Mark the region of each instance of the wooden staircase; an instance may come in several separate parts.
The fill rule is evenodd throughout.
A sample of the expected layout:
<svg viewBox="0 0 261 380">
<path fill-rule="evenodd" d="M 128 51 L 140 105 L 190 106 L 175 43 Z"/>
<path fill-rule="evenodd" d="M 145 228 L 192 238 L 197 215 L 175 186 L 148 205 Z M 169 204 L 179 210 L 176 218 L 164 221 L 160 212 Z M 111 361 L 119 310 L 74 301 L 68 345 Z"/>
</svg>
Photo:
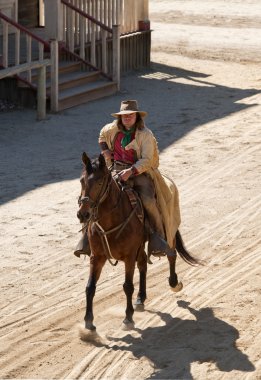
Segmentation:
<svg viewBox="0 0 261 380">
<path fill-rule="evenodd" d="M 85 72 L 81 70 L 81 63 L 75 62 L 62 62 L 59 66 L 59 86 L 58 109 L 59 111 L 85 103 L 97 99 L 115 94 L 117 91 L 117 84 L 103 77 L 100 71 Z M 47 96 L 50 96 L 50 81 L 47 79 Z"/>
<path fill-rule="evenodd" d="M 39 36 L 36 30 L 29 30 L 12 20 L 0 12 L 0 20 L 3 24 L 5 28 L 3 38 L 0 39 L 0 55 L 3 50 L 4 57 L 0 63 L 0 68 L 14 67 L 20 74 L 16 75 L 18 91 L 16 89 L 13 94 L 9 95 L 10 101 L 12 97 L 22 105 L 26 106 L 34 104 L 38 100 L 38 70 L 33 69 L 33 63 L 43 65 L 45 59 L 50 60 L 50 64 L 46 69 L 46 86 L 42 86 L 46 89 L 44 97 L 47 99 L 47 105 L 52 112 L 56 112 L 107 96 L 115 94 L 119 88 L 119 75 L 117 75 L 117 81 L 113 80 L 113 75 L 104 71 L 93 62 L 93 57 L 81 56 L 70 49 L 62 43 L 61 46 L 55 40 L 55 47 L 48 41 L 44 37 L 44 29 L 37 29 L 43 34 Z M 3 84 L 3 93 L 6 87 L 13 88 L 13 83 L 9 86 L 10 78 L 3 78 L 9 83 Z M 90 51 L 95 54 L 96 44 L 100 42 L 95 40 L 91 46 Z M 8 33 L 8 29 L 12 27 L 15 28 L 15 33 Z M 104 48 L 108 49 L 107 40 L 104 40 L 103 49 L 104 54 Z M 26 69 L 22 72 L 19 68 L 26 64 Z M 88 43 L 86 48 L 88 51 Z"/>
<path fill-rule="evenodd" d="M 104 77 L 100 71 L 87 71 L 82 68 L 82 63 L 80 62 L 61 61 L 59 64 L 59 73 L 58 86 L 59 90 L 58 101 L 58 111 L 60 111 L 94 100 L 115 94 L 117 91 L 117 84 Z M 51 91 L 50 68 L 46 72 L 46 91 L 47 99 L 50 99 Z M 35 72 L 32 78 L 33 84 L 37 84 L 37 75 Z"/>
</svg>

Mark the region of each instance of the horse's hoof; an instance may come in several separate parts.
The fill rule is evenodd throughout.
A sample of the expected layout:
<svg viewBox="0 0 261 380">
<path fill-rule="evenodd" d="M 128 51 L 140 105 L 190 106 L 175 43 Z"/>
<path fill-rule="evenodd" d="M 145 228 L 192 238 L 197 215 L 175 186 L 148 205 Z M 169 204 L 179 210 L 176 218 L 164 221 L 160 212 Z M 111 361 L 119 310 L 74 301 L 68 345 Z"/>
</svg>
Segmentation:
<svg viewBox="0 0 261 380">
<path fill-rule="evenodd" d="M 122 330 L 125 331 L 133 330 L 135 327 L 135 326 L 134 322 L 126 321 L 124 319 L 122 326 Z"/>
<path fill-rule="evenodd" d="M 92 332 L 96 331 L 96 326 L 95 326 L 90 322 L 86 322 L 85 325 L 85 329 L 90 331 L 94 331 Z"/>
<path fill-rule="evenodd" d="M 95 340 L 97 335 L 96 330 L 97 329 L 91 329 L 93 330 L 88 329 L 81 325 L 78 325 L 78 334 L 81 340 L 87 342 Z"/>
<path fill-rule="evenodd" d="M 144 304 L 142 303 L 136 303 L 134 306 L 134 310 L 138 312 L 143 312 L 145 308 Z"/>
<path fill-rule="evenodd" d="M 182 282 L 179 282 L 175 287 L 171 287 L 171 290 L 176 293 L 182 290 L 183 289 L 183 285 Z"/>
</svg>

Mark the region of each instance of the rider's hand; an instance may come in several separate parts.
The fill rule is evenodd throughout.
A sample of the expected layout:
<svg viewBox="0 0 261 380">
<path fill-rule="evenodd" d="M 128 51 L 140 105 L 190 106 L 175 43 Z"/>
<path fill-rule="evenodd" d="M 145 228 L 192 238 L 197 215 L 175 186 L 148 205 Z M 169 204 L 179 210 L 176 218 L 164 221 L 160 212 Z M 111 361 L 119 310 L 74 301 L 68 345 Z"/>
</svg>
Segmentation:
<svg viewBox="0 0 261 380">
<path fill-rule="evenodd" d="M 105 160 L 111 160 L 112 158 L 112 153 L 109 149 L 107 150 L 102 151 L 103 157 L 104 155 Z"/>
<path fill-rule="evenodd" d="M 118 173 L 118 175 L 122 181 L 127 181 L 129 178 L 133 173 L 132 174 L 132 169 L 130 168 L 123 170 L 122 171 Z"/>
</svg>

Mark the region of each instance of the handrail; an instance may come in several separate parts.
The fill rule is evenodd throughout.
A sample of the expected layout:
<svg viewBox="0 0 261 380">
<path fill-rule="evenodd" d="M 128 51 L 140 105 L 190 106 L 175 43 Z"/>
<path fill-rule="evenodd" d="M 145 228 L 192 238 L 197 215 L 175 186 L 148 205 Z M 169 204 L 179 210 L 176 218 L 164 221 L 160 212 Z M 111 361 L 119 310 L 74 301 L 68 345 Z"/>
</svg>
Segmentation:
<svg viewBox="0 0 261 380">
<path fill-rule="evenodd" d="M 69 54 L 73 57 L 77 59 L 91 68 L 95 71 L 100 71 L 100 74 L 105 77 L 111 80 L 112 78 L 112 77 L 101 71 L 95 66 L 90 63 L 81 57 L 76 53 L 72 52 L 67 48 L 63 46 L 61 48 L 65 53 Z"/>
<path fill-rule="evenodd" d="M 70 8 L 80 14 L 105 30 L 112 34 L 113 32 L 112 28 L 110 28 L 104 24 L 94 18 L 80 9 L 76 7 L 72 4 L 65 0 L 61 0 L 61 4 L 62 3 Z"/>
<path fill-rule="evenodd" d="M 4 68 L 0 70 L 0 79 L 4 78 L 5 77 L 16 75 L 21 72 L 25 71 L 28 69 L 38 69 L 42 67 L 43 66 L 49 66 L 51 63 L 50 59 L 45 59 L 43 60 L 38 62 L 34 62 L 22 64 L 18 65 L 20 66 L 15 66 L 8 68 Z"/>
<path fill-rule="evenodd" d="M 87 13 L 83 10 L 72 4 L 67 0 L 58 0 L 66 7 L 64 7 L 72 21 L 72 25 L 68 20 L 69 25 L 66 28 L 67 34 L 65 38 L 69 48 L 68 50 L 63 46 L 61 47 L 63 51 L 67 51 L 67 52 L 93 69 L 100 71 L 101 75 L 111 80 L 119 82 L 119 61 L 120 57 L 119 48 L 119 25 L 113 25 L 110 27 L 99 21 L 94 17 Z M 112 70 L 113 74 L 108 76 L 108 48 L 107 41 L 108 43 L 107 33 L 112 34 Z M 98 68 L 96 64 L 97 57 L 96 56 L 96 52 L 97 38 L 99 38 L 101 43 L 101 60 L 100 64 L 101 68 Z M 89 32 L 92 32 L 87 36 L 90 37 L 90 63 L 85 59 L 86 55 L 86 47 L 87 27 Z M 78 17 L 74 20 L 78 20 L 79 26 L 77 23 L 73 27 L 74 16 L 69 13 L 74 12 Z M 80 54 L 75 54 L 75 44 L 80 50 Z M 78 31 L 79 35 L 77 38 L 74 28 Z M 89 22 L 91 22 L 91 26 L 90 28 Z"/>
<path fill-rule="evenodd" d="M 46 41 L 32 33 L 30 30 L 23 26 L 19 24 L 13 20 L 8 17 L 0 11 L 0 18 L 7 22 L 16 28 L 30 36 L 34 39 L 38 41 L 38 42 L 43 44 L 45 47 L 49 48 L 50 46 L 50 44 Z"/>
<path fill-rule="evenodd" d="M 38 62 L 32 62 L 18 65 L 13 67 L 7 68 L 0 70 L 0 79 L 10 76 L 15 76 L 19 79 L 19 73 L 25 71 L 33 69 L 38 69 L 38 80 L 37 103 L 37 116 L 38 120 L 43 120 L 46 116 L 46 67 L 52 64 L 50 59 L 44 59 Z"/>
</svg>

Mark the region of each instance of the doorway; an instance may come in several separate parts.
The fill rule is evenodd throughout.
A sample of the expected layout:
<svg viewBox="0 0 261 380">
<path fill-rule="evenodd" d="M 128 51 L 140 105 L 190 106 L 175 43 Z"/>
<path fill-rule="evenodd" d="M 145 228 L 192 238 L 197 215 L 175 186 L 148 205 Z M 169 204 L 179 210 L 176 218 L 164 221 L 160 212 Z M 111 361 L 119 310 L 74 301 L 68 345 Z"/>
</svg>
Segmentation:
<svg viewBox="0 0 261 380">
<path fill-rule="evenodd" d="M 44 0 L 19 0 L 18 3 L 18 22 L 24 26 L 28 28 L 33 28 L 41 26 L 44 26 Z"/>
</svg>

